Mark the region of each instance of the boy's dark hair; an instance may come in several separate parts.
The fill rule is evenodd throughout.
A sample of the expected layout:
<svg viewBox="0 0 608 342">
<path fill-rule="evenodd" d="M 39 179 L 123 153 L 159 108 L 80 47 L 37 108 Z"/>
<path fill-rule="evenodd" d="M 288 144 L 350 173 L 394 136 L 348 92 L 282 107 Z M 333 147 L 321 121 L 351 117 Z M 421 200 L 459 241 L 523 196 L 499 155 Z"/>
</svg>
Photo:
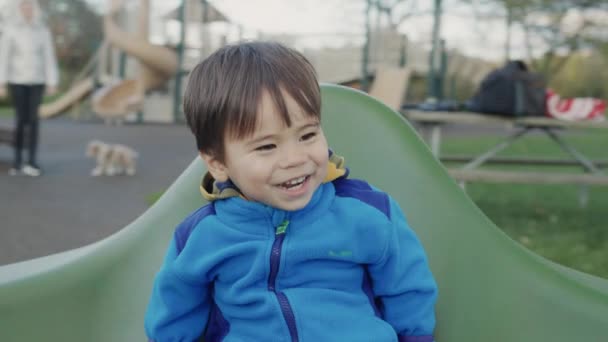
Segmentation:
<svg viewBox="0 0 608 342">
<path fill-rule="evenodd" d="M 268 42 L 248 42 L 221 48 L 195 67 L 191 73 L 185 94 L 184 107 L 187 123 L 195 136 L 198 150 L 222 160 L 224 156 L 224 142 L 226 137 L 240 139 L 252 134 L 256 127 L 257 115 L 263 92 L 267 91 L 280 113 L 285 124 L 290 126 L 291 122 L 282 91 L 291 96 L 306 114 L 320 119 L 321 96 L 319 86 L 314 68 L 302 54 L 278 43 Z"/>
</svg>

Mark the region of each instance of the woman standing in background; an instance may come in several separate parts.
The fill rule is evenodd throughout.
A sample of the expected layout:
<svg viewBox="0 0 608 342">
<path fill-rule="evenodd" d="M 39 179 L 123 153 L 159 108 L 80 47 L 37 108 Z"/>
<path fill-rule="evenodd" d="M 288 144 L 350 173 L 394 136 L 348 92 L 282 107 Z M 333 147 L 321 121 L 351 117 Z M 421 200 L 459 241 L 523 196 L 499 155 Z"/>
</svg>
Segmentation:
<svg viewBox="0 0 608 342">
<path fill-rule="evenodd" d="M 38 126 L 38 112 L 44 93 L 51 95 L 55 93 L 59 78 L 56 58 L 50 31 L 43 22 L 41 10 L 36 0 L 17 0 L 14 8 L 7 17 L 7 23 L 0 39 L 0 96 L 5 97 L 7 93 L 7 85 L 16 113 L 15 141 L 14 148 L 15 154 L 13 164 L 9 171 L 9 175 L 16 175 L 20 173 L 30 176 L 41 176 L 41 170 L 37 162 L 37 153 L 39 131 Z M 28 162 L 23 165 L 22 152 L 24 147 L 28 149 Z M 27 146 L 23 146 L 26 139 Z"/>
</svg>

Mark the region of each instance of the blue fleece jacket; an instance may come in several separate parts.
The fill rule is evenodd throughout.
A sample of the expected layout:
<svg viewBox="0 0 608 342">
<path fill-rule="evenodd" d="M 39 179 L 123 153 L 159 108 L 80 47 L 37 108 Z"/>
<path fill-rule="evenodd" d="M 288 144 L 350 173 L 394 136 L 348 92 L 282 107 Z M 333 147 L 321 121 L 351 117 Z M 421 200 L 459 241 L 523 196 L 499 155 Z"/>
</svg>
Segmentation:
<svg viewBox="0 0 608 342">
<path fill-rule="evenodd" d="M 435 323 L 434 309 L 437 289 L 421 245 L 408 225 L 400 208 L 391 197 L 362 181 L 349 179 L 345 175 L 319 186 L 306 208 L 291 212 L 280 210 L 236 196 L 216 200 L 194 212 L 177 227 L 162 267 L 156 278 L 145 321 L 146 332 L 150 340 L 158 342 L 196 341 L 202 334 L 206 341 L 299 341 L 304 342 L 335 341 L 390 341 L 431 342 Z M 230 186 L 216 184 L 215 190 L 231 190 Z"/>
</svg>

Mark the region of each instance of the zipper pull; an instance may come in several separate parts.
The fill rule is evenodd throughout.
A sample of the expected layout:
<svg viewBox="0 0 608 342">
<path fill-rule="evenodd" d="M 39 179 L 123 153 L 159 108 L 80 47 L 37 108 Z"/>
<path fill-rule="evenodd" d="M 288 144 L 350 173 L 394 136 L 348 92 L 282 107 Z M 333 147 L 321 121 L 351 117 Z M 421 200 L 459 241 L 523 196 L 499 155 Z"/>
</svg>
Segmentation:
<svg viewBox="0 0 608 342">
<path fill-rule="evenodd" d="M 276 229 L 276 233 L 274 234 L 278 235 L 285 234 L 288 226 L 289 224 L 289 220 L 284 220 Z"/>
</svg>

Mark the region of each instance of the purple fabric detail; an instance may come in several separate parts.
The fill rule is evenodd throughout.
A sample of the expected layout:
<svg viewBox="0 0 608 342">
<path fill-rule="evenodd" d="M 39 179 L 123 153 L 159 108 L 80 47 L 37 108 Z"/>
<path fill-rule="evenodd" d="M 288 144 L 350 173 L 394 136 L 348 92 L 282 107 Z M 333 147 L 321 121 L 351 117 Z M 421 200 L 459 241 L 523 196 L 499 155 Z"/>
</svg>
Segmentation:
<svg viewBox="0 0 608 342">
<path fill-rule="evenodd" d="M 182 251 L 190 235 L 199 222 L 206 217 L 211 215 L 215 215 L 215 209 L 213 203 L 207 205 L 202 207 L 187 217 L 176 229 L 174 235 L 175 240 L 178 253 Z"/>
<path fill-rule="evenodd" d="M 234 189 L 238 191 L 238 189 L 234 183 L 230 180 L 225 181 L 227 182 L 220 182 L 216 181 L 215 183 L 216 187 L 220 190 L 220 192 L 228 188 L 230 188 Z"/>
<path fill-rule="evenodd" d="M 223 340 L 229 332 L 230 328 L 230 324 L 224 317 L 218 306 L 213 302 L 211 307 L 210 314 L 207 326 L 205 331 L 204 338 L 204 342 L 219 342 Z"/>
<path fill-rule="evenodd" d="M 299 340 L 297 328 L 294 314 L 288 299 L 284 293 L 280 292 L 275 292 L 281 309 L 287 324 L 291 339 L 292 342 L 298 342 Z"/>
<path fill-rule="evenodd" d="M 374 190 L 367 182 L 361 180 L 349 179 L 342 177 L 333 181 L 336 191 L 336 196 L 343 197 L 349 197 L 357 199 L 377 209 L 386 215 L 390 220 L 390 203 L 388 195 L 382 192 Z"/>
<path fill-rule="evenodd" d="M 364 272 L 362 288 L 364 292 L 367 296 L 371 306 L 372 306 L 377 317 L 382 318 L 382 311 L 383 305 L 380 298 L 376 298 L 373 292 L 372 281 L 366 266 L 364 268 Z"/>
<path fill-rule="evenodd" d="M 283 241 L 285 237 L 285 234 L 278 234 L 280 235 L 275 235 L 275 239 L 271 248 L 270 265 L 270 272 L 268 280 L 268 290 L 275 292 L 275 286 L 276 278 L 278 273 L 280 262 L 281 252 Z"/>
<path fill-rule="evenodd" d="M 350 171 L 348 167 L 346 167 L 344 168 L 345 172 L 344 175 L 341 176 L 337 179 L 346 179 L 349 175 Z"/>
<path fill-rule="evenodd" d="M 276 295 L 278 301 L 284 318 L 287 324 L 290 334 L 292 342 L 297 342 L 299 339 L 294 314 L 287 297 L 283 293 L 276 291 L 276 278 L 278 274 L 282 249 L 282 245 L 285 237 L 284 233 L 275 235 L 275 239 L 271 248 L 270 265 L 270 272 L 268 280 L 268 289 Z"/>
<path fill-rule="evenodd" d="M 433 342 L 434 340 L 433 336 L 431 335 L 417 336 L 410 336 L 398 335 L 398 341 L 401 342 Z"/>
</svg>

